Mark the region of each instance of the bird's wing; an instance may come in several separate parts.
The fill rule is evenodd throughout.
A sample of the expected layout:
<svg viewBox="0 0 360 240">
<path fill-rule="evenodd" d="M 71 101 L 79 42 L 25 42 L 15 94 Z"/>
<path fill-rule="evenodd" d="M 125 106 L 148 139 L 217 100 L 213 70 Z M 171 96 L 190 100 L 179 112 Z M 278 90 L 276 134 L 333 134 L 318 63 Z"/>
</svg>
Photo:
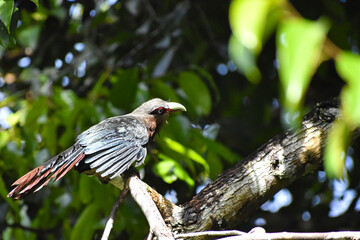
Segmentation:
<svg viewBox="0 0 360 240">
<path fill-rule="evenodd" d="M 68 171 L 74 167 L 83 167 L 87 170 L 92 170 L 101 179 L 111 179 L 127 170 L 133 162 L 137 161 L 137 165 L 144 161 L 146 154 L 146 150 L 145 146 L 148 142 L 149 138 L 146 126 L 140 119 L 127 115 L 126 117 L 122 116 L 107 119 L 90 128 L 78 136 L 76 143 L 72 146 L 26 174 L 13 183 L 14 189 L 7 195 L 10 197 L 18 198 L 39 190 L 44 186 L 48 184 L 51 179 L 56 181 L 64 176 Z"/>
<path fill-rule="evenodd" d="M 109 118 L 90 128 L 78 136 L 76 143 L 83 147 L 84 151 L 85 157 L 81 164 L 83 168 L 94 171 L 96 175 L 103 179 L 111 179 L 121 174 L 126 170 L 136 161 L 137 165 L 142 163 L 144 161 L 146 154 L 146 147 L 145 147 L 149 140 L 149 135 L 145 123 L 137 118 L 128 115 L 124 116 Z"/>
</svg>

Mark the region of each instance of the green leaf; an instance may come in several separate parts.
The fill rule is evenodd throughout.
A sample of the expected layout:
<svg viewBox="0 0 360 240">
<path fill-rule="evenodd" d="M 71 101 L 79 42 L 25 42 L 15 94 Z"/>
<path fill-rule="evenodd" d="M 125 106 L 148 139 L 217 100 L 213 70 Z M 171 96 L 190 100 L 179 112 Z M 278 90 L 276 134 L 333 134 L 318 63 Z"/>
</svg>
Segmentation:
<svg viewBox="0 0 360 240">
<path fill-rule="evenodd" d="M 92 200 L 92 194 L 91 187 L 93 183 L 89 177 L 85 175 L 81 174 L 79 184 L 79 190 L 78 194 L 80 199 L 82 203 L 87 204 L 89 204 Z"/>
<path fill-rule="evenodd" d="M 320 63 L 321 51 L 329 26 L 325 21 L 321 20 L 316 22 L 303 19 L 290 19 L 292 20 L 283 21 L 279 27 L 277 35 L 277 55 L 279 63 L 279 74 L 286 108 L 291 112 L 295 112 L 299 110 L 304 95 L 310 83 L 311 78 Z"/>
<path fill-rule="evenodd" d="M 42 135 L 46 144 L 46 146 L 50 151 L 52 154 L 56 154 L 57 150 L 58 138 L 58 132 L 59 122 L 57 118 L 56 117 L 52 117 L 46 124 Z"/>
<path fill-rule="evenodd" d="M 241 160 L 241 158 L 242 157 L 238 156 L 230 150 L 225 146 L 221 144 L 221 143 L 202 136 L 201 135 L 202 142 L 203 140 L 206 144 L 209 150 L 210 151 L 218 155 L 229 163 L 232 164 L 233 164 L 236 162 Z"/>
<path fill-rule="evenodd" d="M 223 170 L 223 166 L 218 156 L 215 154 L 211 152 L 210 151 L 208 155 L 207 153 L 207 160 L 209 164 L 210 168 L 210 172 L 209 177 L 214 180 L 218 177 L 218 176 Z"/>
<path fill-rule="evenodd" d="M 31 0 L 32 2 L 36 4 L 37 8 L 39 5 L 39 0 Z"/>
<path fill-rule="evenodd" d="M 165 137 L 164 140 L 164 141 L 169 149 L 171 149 L 176 152 L 180 154 L 189 158 L 195 162 L 203 166 L 205 170 L 206 173 L 209 173 L 209 166 L 205 159 L 192 149 L 188 148 L 177 142 L 169 138 Z"/>
<path fill-rule="evenodd" d="M 256 62 L 256 58 L 253 52 L 251 51 L 247 48 L 240 42 L 239 42 L 237 38 L 232 35 L 230 38 L 228 48 L 229 53 L 230 57 L 234 62 L 239 69 L 246 77 L 251 83 L 256 84 L 260 82 L 261 76 L 260 70 L 258 68 Z"/>
<path fill-rule="evenodd" d="M 251 51 L 257 53 L 261 50 L 262 46 L 262 41 L 263 37 L 264 29 L 266 25 L 266 20 L 271 4 L 276 1 L 270 0 L 235 0 L 231 2 L 229 10 L 229 19 L 231 28 L 233 33 L 240 43 Z"/>
<path fill-rule="evenodd" d="M 103 87 L 103 86 L 105 82 L 108 78 L 110 73 L 109 74 L 109 70 L 104 70 L 106 71 L 103 71 L 96 82 L 96 83 L 91 90 L 89 94 L 91 99 L 95 100 L 97 98 L 101 95 L 106 95 L 107 97 L 108 92 L 108 88 Z"/>
<path fill-rule="evenodd" d="M 359 80 L 360 72 L 360 56 L 347 52 L 343 52 L 336 57 L 336 68 L 339 74 L 348 84 L 342 89 L 341 95 L 343 114 L 342 118 L 334 123 L 328 137 L 328 141 L 325 150 L 325 161 L 324 163 L 326 172 L 330 178 L 342 178 L 345 171 L 344 167 L 347 149 L 350 139 L 350 134 L 352 129 L 360 125 L 360 111 L 359 107 L 360 103 L 360 84 Z"/>
<path fill-rule="evenodd" d="M 13 127 L 21 121 L 21 119 L 25 117 L 26 111 L 25 109 L 21 109 L 16 112 L 11 114 L 7 117 L 7 121 L 11 127 Z"/>
<path fill-rule="evenodd" d="M 211 108 L 211 98 L 209 90 L 207 86 L 198 75 L 194 73 L 189 71 L 185 71 L 180 74 L 178 81 L 180 87 L 184 92 L 188 101 L 190 102 L 191 106 L 189 106 L 189 112 L 195 112 L 197 116 L 209 115 Z"/>
<path fill-rule="evenodd" d="M 71 240 L 75 240 L 80 239 L 85 240 L 89 239 L 89 240 L 93 238 L 94 230 L 95 232 L 95 227 L 94 227 L 97 222 L 97 215 L 98 209 L 96 204 L 89 204 L 81 214 L 76 223 L 71 234 Z"/>
<path fill-rule="evenodd" d="M 10 32 L 10 27 L 11 19 L 13 11 L 14 5 L 14 1 L 12 0 L 0 0 L 0 19 L 3 23 L 5 26 L 8 32 L 9 34 Z"/>
<path fill-rule="evenodd" d="M 346 122 L 342 120 L 339 120 L 334 123 L 330 131 L 328 136 L 328 140 L 326 145 L 324 155 L 325 160 L 324 162 L 325 170 L 329 178 L 342 178 L 344 174 L 345 170 L 344 166 L 345 164 L 346 153 L 349 142 L 350 133 L 350 129 Z"/>
<path fill-rule="evenodd" d="M 8 144 L 10 138 L 10 134 L 9 131 L 3 130 L 0 133 L 0 149 L 7 145 L 7 142 Z"/>
<path fill-rule="evenodd" d="M 50 227 L 54 227 L 60 216 L 60 212 L 57 212 L 56 216 L 52 216 L 51 211 L 51 201 L 56 200 L 51 196 L 50 196 L 42 202 L 41 208 L 38 209 L 36 217 L 34 218 L 32 223 L 32 227 L 37 228 L 43 227 L 45 228 Z"/>
<path fill-rule="evenodd" d="M 151 94 L 154 96 L 156 96 L 165 100 L 169 100 L 173 101 L 178 102 L 179 100 L 176 93 L 175 89 L 166 83 L 164 78 L 160 78 L 162 79 L 157 79 L 151 86 Z"/>
<path fill-rule="evenodd" d="M 204 68 L 199 67 L 199 66 L 194 65 L 190 67 L 193 70 L 201 76 L 201 78 L 207 79 L 206 80 L 207 82 L 211 91 L 212 95 L 216 99 L 213 101 L 218 102 L 220 98 L 220 94 L 219 89 L 216 84 L 211 74 Z"/>
<path fill-rule="evenodd" d="M 241 71 L 251 83 L 256 84 L 260 82 L 261 78 L 261 74 L 257 66 L 257 57 L 261 51 L 263 46 L 263 43 L 267 37 L 271 36 L 281 15 L 281 5 L 285 0 L 235 0 L 231 2 L 229 10 L 229 20 L 233 35 L 230 38 L 228 49 L 230 57 Z"/>
<path fill-rule="evenodd" d="M 33 132 L 37 131 L 38 128 L 40 124 L 42 124 L 46 122 L 48 107 L 48 103 L 47 98 L 43 97 L 39 97 L 30 105 L 29 106 L 28 110 L 25 114 L 25 126 Z"/>
<path fill-rule="evenodd" d="M 343 89 L 341 94 L 341 98 L 344 111 L 344 118 L 352 123 L 360 125 L 360 83 L 359 79 L 360 73 L 360 56 L 348 52 L 344 52 L 336 58 L 336 68 L 339 74 L 347 83 L 347 84 Z"/>
<path fill-rule="evenodd" d="M 39 25 L 28 26 L 28 27 L 23 29 L 20 31 L 18 31 L 18 42 L 22 44 L 22 45 L 26 47 L 30 47 L 31 49 L 35 49 L 37 46 L 38 41 L 41 29 L 41 25 L 37 24 Z"/>
<path fill-rule="evenodd" d="M 7 188 L 6 187 L 5 182 L 4 182 L 2 177 L 0 177 L 0 194 L 1 198 L 3 198 L 10 206 L 16 213 L 18 215 L 20 211 L 19 207 L 13 200 L 13 199 L 7 197 L 8 192 L 9 192 Z"/>
<path fill-rule="evenodd" d="M 1 20 L 0 21 L 0 45 L 1 45 L 5 48 L 10 48 L 14 47 L 16 42 L 14 37 L 10 34 L 7 28 Z"/>
<path fill-rule="evenodd" d="M 73 109 L 76 104 L 78 100 L 78 98 L 74 91 L 70 90 L 63 90 L 57 89 L 60 94 L 61 100 L 66 104 L 65 108 L 68 109 L 66 110 Z"/>
<path fill-rule="evenodd" d="M 134 100 L 136 93 L 137 87 L 139 80 L 137 67 L 125 70 L 121 69 L 117 70 L 115 74 L 110 77 L 110 81 L 113 83 L 113 87 L 111 88 L 110 95 L 110 100 L 114 106 L 127 110 L 131 110 L 131 104 Z"/>
<path fill-rule="evenodd" d="M 181 165 L 171 158 L 163 154 L 159 154 L 159 158 L 163 160 L 159 162 L 154 165 L 153 169 L 156 174 L 163 179 L 163 181 L 169 184 L 170 184 L 179 179 L 186 182 L 192 188 L 195 184 L 194 180 L 193 180 L 183 168 Z"/>
<path fill-rule="evenodd" d="M 192 136 L 191 131 L 192 128 L 189 119 L 183 115 L 178 115 L 176 116 L 172 116 L 170 120 L 169 121 L 170 124 L 166 124 L 162 129 L 161 134 L 159 137 L 161 142 L 161 140 L 162 136 L 167 136 L 173 139 L 178 139 L 181 143 L 185 143 L 189 141 L 191 136 Z"/>
</svg>

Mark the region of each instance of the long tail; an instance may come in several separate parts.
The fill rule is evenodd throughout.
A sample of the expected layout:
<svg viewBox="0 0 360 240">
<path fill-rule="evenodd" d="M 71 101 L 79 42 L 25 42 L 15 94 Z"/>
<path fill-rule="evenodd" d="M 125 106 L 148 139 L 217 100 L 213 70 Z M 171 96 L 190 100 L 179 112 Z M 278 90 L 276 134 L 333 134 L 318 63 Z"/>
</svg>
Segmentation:
<svg viewBox="0 0 360 240">
<path fill-rule="evenodd" d="M 14 199 L 18 199 L 23 197 L 34 192 L 36 192 L 49 183 L 50 180 L 56 181 L 63 177 L 66 173 L 76 165 L 85 157 L 84 150 L 81 146 L 76 144 L 68 149 L 52 158 L 46 162 L 42 165 L 34 169 L 23 176 L 14 182 L 11 186 L 16 186 L 8 195 L 8 197 L 13 197 Z"/>
</svg>

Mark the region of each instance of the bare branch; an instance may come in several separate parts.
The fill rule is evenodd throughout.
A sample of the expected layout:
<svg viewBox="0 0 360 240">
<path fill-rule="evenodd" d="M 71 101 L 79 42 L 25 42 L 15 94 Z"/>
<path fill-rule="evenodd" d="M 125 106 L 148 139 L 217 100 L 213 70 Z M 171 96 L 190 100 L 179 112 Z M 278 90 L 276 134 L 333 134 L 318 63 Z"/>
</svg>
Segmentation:
<svg viewBox="0 0 360 240">
<path fill-rule="evenodd" d="M 49 228 L 46 229 L 42 228 L 33 228 L 25 226 L 22 225 L 17 223 L 12 223 L 14 224 L 6 224 L 6 227 L 15 228 L 19 228 L 25 231 L 33 232 L 34 233 L 40 235 L 44 235 L 49 233 L 57 229 L 57 227 Z"/>
<path fill-rule="evenodd" d="M 329 232 L 320 232 L 308 233 L 288 232 L 270 233 L 266 233 L 263 228 L 259 228 L 261 230 L 253 230 L 258 228 L 254 228 L 248 233 L 243 232 L 235 230 L 225 231 L 209 231 L 179 234 L 175 235 L 176 239 L 184 239 L 198 237 L 209 237 L 228 236 L 224 238 L 219 238 L 222 240 L 245 240 L 250 239 L 255 240 L 270 239 L 268 240 L 275 239 L 335 239 L 360 239 L 360 231 L 351 231 Z"/>
<path fill-rule="evenodd" d="M 110 234 L 111 230 L 112 229 L 115 217 L 118 210 L 119 205 L 123 202 L 124 199 L 127 195 L 129 190 L 127 189 L 129 188 L 124 188 L 116 201 L 113 206 L 111 211 L 110 216 L 106 224 L 101 240 L 107 240 Z"/>
<path fill-rule="evenodd" d="M 324 240 L 331 239 L 333 240 L 340 239 L 342 240 L 347 239 L 351 240 L 356 239 L 360 239 L 360 231 L 342 231 L 338 232 L 324 232 L 304 233 L 290 232 L 268 233 L 261 233 L 247 234 L 239 236 L 233 236 L 220 239 L 223 240 L 246 240 L 250 239 L 255 240 L 261 240 L 266 239 L 270 240 L 275 239 L 297 239 L 301 240 L 312 239 L 316 240 L 317 239 L 326 239 Z"/>
<path fill-rule="evenodd" d="M 175 238 L 178 239 L 190 238 L 202 236 L 210 236 L 214 237 L 223 236 L 234 236 L 249 235 L 245 232 L 243 232 L 235 230 L 227 230 L 223 231 L 207 231 L 201 232 L 187 233 L 179 234 L 175 235 Z"/>
<path fill-rule="evenodd" d="M 329 101 L 317 105 L 310 113 L 305 116 L 301 127 L 295 131 L 289 131 L 272 139 L 247 158 L 222 174 L 212 183 L 206 187 L 190 201 L 180 206 L 173 204 L 139 179 L 136 174 L 131 173 L 126 182 L 132 196 L 141 208 L 148 221 L 150 228 L 148 239 L 174 239 L 173 233 L 177 239 L 185 239 L 189 238 L 200 239 L 206 239 L 210 237 L 220 237 L 229 236 L 222 239 L 360 239 L 360 232 L 297 233 L 284 232 L 280 233 L 266 233 L 263 229 L 253 230 L 248 233 L 243 233 L 239 231 L 207 231 L 213 229 L 223 229 L 230 228 L 243 221 L 265 201 L 271 197 L 275 192 L 288 185 L 305 174 L 310 173 L 319 167 L 322 163 L 322 152 L 327 134 L 334 120 L 341 115 L 338 103 L 334 101 Z"/>
<path fill-rule="evenodd" d="M 297 179 L 316 170 L 322 163 L 322 151 L 325 144 L 327 134 L 332 125 L 333 121 L 341 115 L 338 101 L 328 101 L 316 105 L 313 110 L 304 117 L 301 127 L 293 131 L 288 131 L 270 140 L 255 152 L 231 168 L 222 173 L 215 181 L 208 185 L 190 201 L 176 208 L 171 205 L 164 205 L 167 209 L 158 208 L 173 231 L 177 233 L 184 233 L 237 228 L 238 224 L 244 221 L 266 201 L 281 189 L 287 186 Z"/>
<path fill-rule="evenodd" d="M 153 232 L 156 237 L 160 240 L 170 240 L 174 238 L 170 229 L 166 226 L 165 222 L 150 195 L 147 190 L 147 186 L 135 175 L 131 175 L 128 180 L 128 184 L 130 191 L 131 195 L 140 207 L 145 216 L 146 217 L 150 227 L 150 232 Z"/>
</svg>

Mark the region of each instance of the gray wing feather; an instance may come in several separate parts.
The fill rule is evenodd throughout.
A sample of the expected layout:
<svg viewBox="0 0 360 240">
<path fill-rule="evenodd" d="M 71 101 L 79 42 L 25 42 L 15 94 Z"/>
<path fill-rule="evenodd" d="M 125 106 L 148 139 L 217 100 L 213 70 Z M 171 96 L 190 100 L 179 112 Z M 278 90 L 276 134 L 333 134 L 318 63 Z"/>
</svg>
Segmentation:
<svg viewBox="0 0 360 240">
<path fill-rule="evenodd" d="M 103 157 L 91 165 L 91 168 L 97 168 L 96 171 L 97 172 L 103 171 L 103 170 L 107 169 L 108 166 L 113 164 L 115 162 L 120 159 L 123 159 L 133 151 L 134 150 L 130 147 L 132 146 L 126 146 L 126 147 L 112 153 Z M 118 161 L 120 162 L 124 161 L 122 160 L 123 161 Z"/>
<path fill-rule="evenodd" d="M 134 117 L 127 115 L 126 117 L 122 116 L 107 119 L 92 127 L 78 136 L 77 141 L 84 149 L 85 157 L 84 161 L 90 168 L 95 170 L 96 174 L 101 174 L 101 177 L 108 177 L 112 178 L 123 173 L 126 170 L 136 161 L 138 165 L 144 161 L 146 154 L 146 150 L 145 145 L 149 142 L 149 137 L 145 123 Z"/>
<path fill-rule="evenodd" d="M 142 150 L 138 152 L 137 157 L 137 161 L 136 159 L 137 163 L 134 165 L 137 167 L 141 165 L 144 161 L 147 154 L 147 150 L 146 148 L 142 148 L 144 149 L 140 149 Z"/>
<path fill-rule="evenodd" d="M 122 142 L 123 143 L 116 145 L 118 146 L 110 146 L 110 148 L 106 149 L 99 150 L 99 151 L 93 154 L 91 154 L 85 159 L 85 163 L 89 164 L 102 157 L 120 149 L 126 147 L 126 144 Z"/>
<path fill-rule="evenodd" d="M 142 150 L 141 150 L 136 154 L 137 155 L 132 157 L 134 158 L 130 160 L 132 160 L 131 163 L 135 161 L 136 159 L 137 163 L 136 166 L 138 166 L 142 163 L 144 162 L 146 154 L 146 147 L 145 149 L 145 155 L 143 155 L 144 151 Z M 113 175 L 109 178 L 112 179 L 120 174 L 127 169 L 128 169 L 131 164 L 129 165 L 124 165 L 113 174 L 111 174 Z M 138 157 L 140 156 L 141 158 Z"/>
<path fill-rule="evenodd" d="M 111 176 L 110 175 L 110 179 L 112 179 L 117 176 L 124 172 L 124 171 L 128 169 L 131 164 L 126 164 L 126 165 L 121 166 L 120 169 L 115 170 Z M 130 161 L 128 162 L 130 163 Z"/>
<path fill-rule="evenodd" d="M 114 147 L 121 144 L 121 143 L 125 141 L 121 139 L 115 139 L 111 141 L 101 141 L 90 144 L 85 148 L 85 154 L 87 154 L 89 155 L 93 153 L 98 152 L 102 150 Z"/>
<path fill-rule="evenodd" d="M 104 128 L 100 128 L 96 125 L 81 133 L 77 138 L 77 139 L 81 145 L 89 145 L 98 142 L 99 139 L 105 139 L 111 141 L 111 139 L 115 139 L 114 140 L 118 139 L 118 133 L 113 130 Z"/>
<path fill-rule="evenodd" d="M 112 166 L 100 175 L 103 177 L 111 175 L 115 177 L 117 172 L 118 172 L 119 168 L 121 169 L 122 168 L 124 169 L 120 174 L 124 171 L 128 169 L 130 165 L 134 162 L 135 159 L 134 158 L 137 153 L 136 152 L 132 152 L 125 158 L 121 159 L 121 161 L 118 161 L 116 165 Z"/>
</svg>

